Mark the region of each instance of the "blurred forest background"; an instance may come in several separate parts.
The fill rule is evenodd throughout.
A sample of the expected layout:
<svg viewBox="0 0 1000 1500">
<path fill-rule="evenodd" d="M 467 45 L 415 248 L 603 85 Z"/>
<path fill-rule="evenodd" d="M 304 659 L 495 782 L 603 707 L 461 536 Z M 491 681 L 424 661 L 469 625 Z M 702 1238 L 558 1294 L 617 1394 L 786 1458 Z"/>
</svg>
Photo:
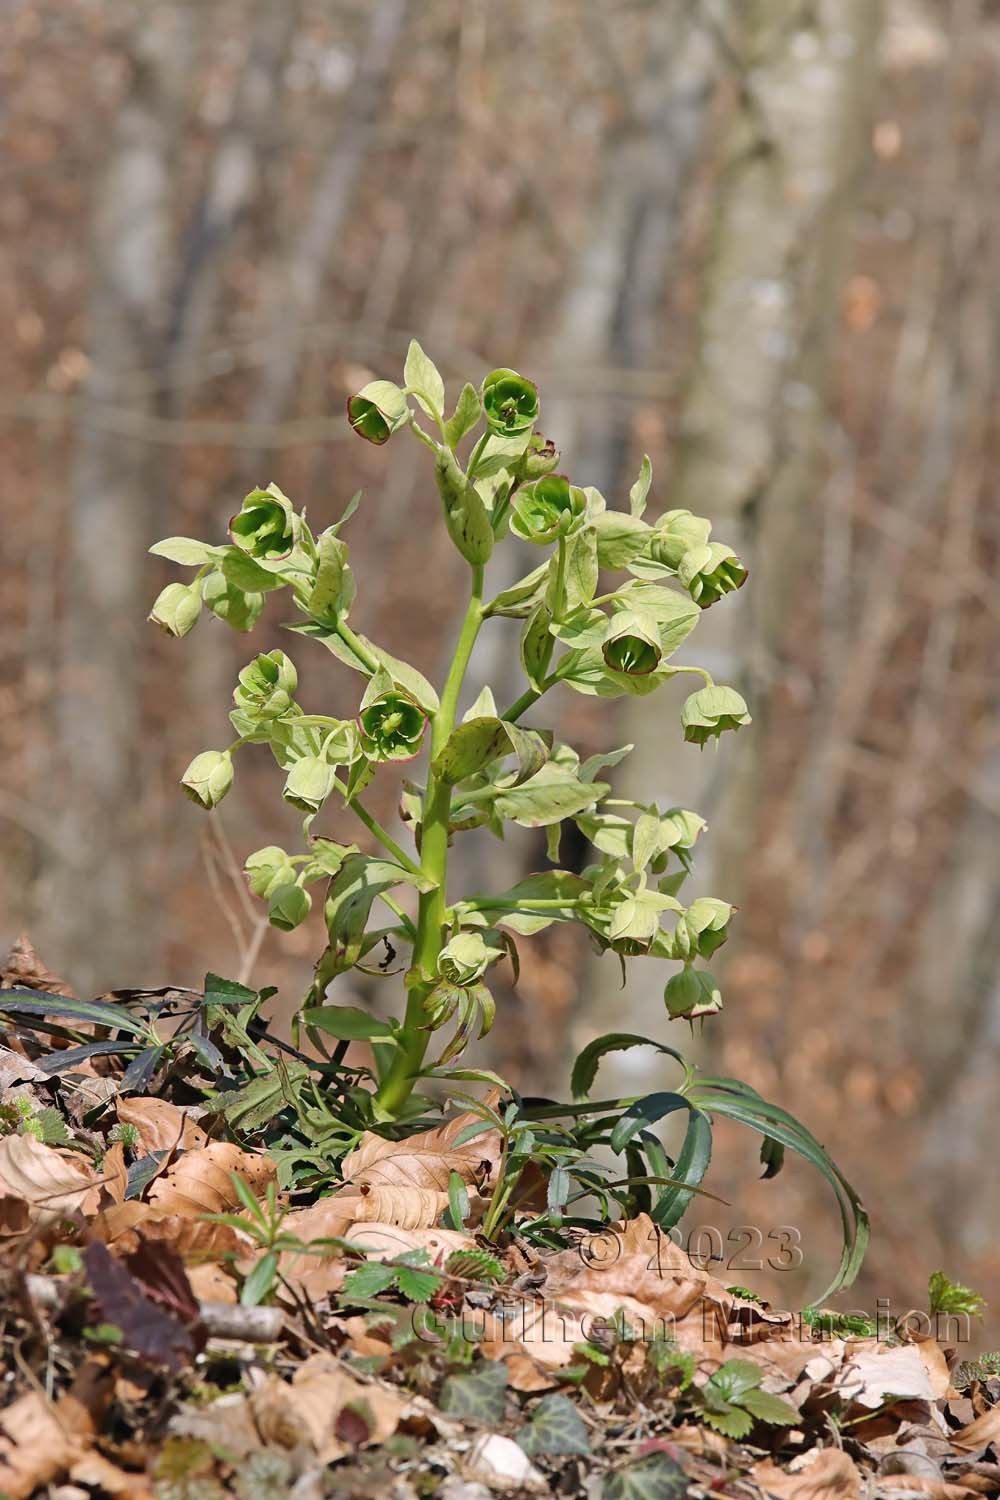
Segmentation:
<svg viewBox="0 0 1000 1500">
<path fill-rule="evenodd" d="M 703 618 L 694 654 L 748 696 L 756 724 L 713 755 L 682 745 L 675 703 L 558 698 L 553 709 L 585 753 L 634 740 L 644 747 L 622 769 L 630 791 L 708 815 L 698 883 L 742 906 L 724 963 L 725 1014 L 690 1045 L 717 1070 L 739 1074 L 812 1125 L 874 1209 L 876 1240 L 856 1301 L 917 1305 L 935 1265 L 1000 1301 L 1000 1181 L 994 1160 L 1000 1059 L 1000 593 L 996 590 L 1000 240 L 1000 4 L 987 0 L 468 0 L 4 0 L 0 63 L 3 569 L 0 597 L 0 945 L 27 929 L 45 960 L 87 994 L 115 985 L 198 982 L 207 968 L 279 985 L 286 1008 L 300 995 L 321 942 L 315 920 L 287 936 L 268 930 L 241 900 L 232 871 L 250 849 L 295 836 L 268 756 L 244 768 L 219 824 L 185 801 L 175 783 L 194 751 L 226 742 L 228 697 L 240 665 L 286 639 L 271 614 L 249 643 L 211 620 L 184 644 L 161 637 L 144 616 L 171 570 L 145 554 L 153 540 L 176 532 L 219 540 L 244 491 L 273 479 L 322 526 L 360 485 L 368 498 L 348 533 L 362 590 L 355 618 L 390 648 L 438 671 L 454 624 L 448 583 L 462 572 L 411 446 L 371 449 L 348 434 L 343 399 L 373 375 L 396 378 L 415 334 L 454 384 L 508 363 L 541 383 L 542 421 L 575 477 L 621 505 L 644 450 L 654 459 L 653 509 L 692 507 L 750 562 L 751 586 Z M 624 991 L 615 965 L 559 929 L 524 945 L 525 971 L 484 1054 L 528 1090 L 563 1089 L 569 1055 L 600 1029 L 667 1031 L 659 976 L 636 964 Z M 799 1227 L 813 1291 L 837 1243 L 830 1207 L 804 1169 L 759 1186 L 753 1149 L 735 1141 L 711 1181 L 733 1206 L 698 1208 L 691 1221 L 764 1230 Z M 304 644 L 294 651 L 309 704 L 351 711 L 356 684 Z M 544 850 L 472 841 L 461 856 L 480 882 L 505 884 Z M 496 624 L 478 668 L 502 680 L 516 669 L 516 629 Z M 730 1271 L 791 1307 L 807 1288 L 797 1275 L 745 1271 Z M 644 1053 L 607 1083 L 654 1083 Z"/>
</svg>

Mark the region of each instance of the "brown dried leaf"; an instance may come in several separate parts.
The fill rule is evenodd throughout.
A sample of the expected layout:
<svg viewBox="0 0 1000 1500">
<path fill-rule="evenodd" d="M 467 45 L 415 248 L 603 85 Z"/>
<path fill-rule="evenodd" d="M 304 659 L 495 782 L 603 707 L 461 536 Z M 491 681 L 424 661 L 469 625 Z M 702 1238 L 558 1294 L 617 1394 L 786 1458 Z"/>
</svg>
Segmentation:
<svg viewBox="0 0 1000 1500">
<path fill-rule="evenodd" d="M 205 1147 L 185 1152 L 164 1175 L 156 1179 L 149 1190 L 148 1200 L 159 1212 L 189 1217 L 209 1213 L 232 1212 L 240 1207 L 230 1177 L 231 1172 L 240 1175 L 257 1196 L 262 1196 L 268 1182 L 276 1177 L 274 1162 L 261 1154 L 245 1152 L 231 1143 L 215 1142 Z"/>
<path fill-rule="evenodd" d="M 93 1241 L 84 1250 L 84 1260 L 87 1276 L 104 1319 L 121 1330 L 126 1347 L 148 1363 L 178 1372 L 191 1363 L 199 1343 L 195 1330 L 166 1311 L 146 1293 L 143 1284 L 98 1241 Z"/>
<path fill-rule="evenodd" d="M 346 1407 L 363 1418 L 367 1435 L 360 1440 L 366 1444 L 381 1443 L 395 1432 L 407 1403 L 399 1393 L 374 1383 L 364 1384 L 354 1378 L 336 1358 L 321 1353 L 306 1360 L 297 1370 L 291 1385 L 274 1378 L 253 1393 L 251 1403 L 259 1431 L 266 1442 L 287 1448 L 308 1445 L 323 1465 L 345 1456 L 357 1443 L 337 1434 Z"/>
<path fill-rule="evenodd" d="M 392 1224 L 374 1222 L 356 1225 L 344 1237 L 364 1249 L 369 1259 L 392 1259 L 414 1250 L 426 1250 L 433 1265 L 441 1265 L 453 1251 L 473 1248 L 476 1241 L 461 1232 L 438 1228 L 419 1228 L 411 1229 Z"/>
<path fill-rule="evenodd" d="M 753 1477 L 766 1495 L 778 1500 L 857 1500 L 860 1495 L 860 1481 L 857 1469 L 849 1457 L 838 1448 L 816 1449 L 804 1456 L 800 1466 L 793 1471 L 780 1469 L 769 1460 L 755 1465 Z"/>
<path fill-rule="evenodd" d="M 850 1347 L 840 1384 L 841 1393 L 863 1407 L 874 1410 L 882 1406 L 888 1396 L 910 1401 L 934 1402 L 937 1393 L 919 1346 L 913 1344 L 890 1348 L 876 1339 L 854 1341 Z"/>
<path fill-rule="evenodd" d="M 344 1178 L 357 1190 L 364 1186 L 394 1188 L 407 1187 L 447 1193 L 450 1172 L 457 1171 L 468 1185 L 479 1177 L 492 1175 L 499 1160 L 501 1145 L 499 1132 L 492 1129 L 457 1147 L 452 1144 L 462 1131 L 480 1118 L 469 1112 L 458 1115 L 444 1126 L 411 1136 L 403 1141 L 393 1141 L 367 1132 L 358 1147 L 343 1159 Z"/>
<path fill-rule="evenodd" d="M 448 1192 L 428 1188 L 407 1187 L 364 1187 L 356 1202 L 355 1223 L 381 1222 L 407 1229 L 431 1228 L 448 1205 Z"/>
<path fill-rule="evenodd" d="M 952 1436 L 952 1441 L 955 1447 L 964 1451 L 976 1451 L 987 1447 L 992 1443 L 1000 1444 L 1000 1405 L 993 1407 L 975 1420 Z"/>
<path fill-rule="evenodd" d="M 886 1497 L 897 1494 L 918 1493 L 929 1497 L 933 1500 L 975 1500 L 977 1491 L 963 1484 L 948 1482 L 921 1475 L 904 1475 L 890 1474 L 879 1476 L 879 1492 Z"/>
<path fill-rule="evenodd" d="M 61 1421 L 57 1408 L 40 1394 L 32 1392 L 16 1400 L 0 1412 L 0 1493 L 8 1500 L 25 1500 L 41 1487 L 65 1473 L 85 1453 L 91 1434 L 75 1430 Z"/>
<path fill-rule="evenodd" d="M 27 1134 L 3 1137 L 0 1141 L 0 1196 L 22 1201 L 28 1205 L 30 1222 L 39 1223 L 77 1212 L 91 1213 L 96 1209 L 99 1193 L 97 1174 L 80 1156 L 60 1151 Z"/>
<path fill-rule="evenodd" d="M 14 943 L 0 969 L 0 987 L 22 987 L 76 999 L 75 990 L 46 967 L 37 954 L 27 934 L 22 934 Z"/>
<path fill-rule="evenodd" d="M 209 1138 L 206 1133 L 191 1117 L 188 1112 L 163 1099 L 127 1097 L 117 1100 L 118 1121 L 136 1126 L 143 1154 L 177 1149 L 190 1150 L 206 1146 Z"/>
<path fill-rule="evenodd" d="M 128 1183 L 128 1169 L 125 1161 L 124 1148 L 122 1142 L 115 1142 L 105 1153 L 102 1161 L 100 1174 L 102 1193 L 102 1201 L 110 1200 L 110 1204 L 119 1205 L 124 1204 Z"/>
<path fill-rule="evenodd" d="M 154 1492 L 146 1475 L 126 1472 L 94 1449 L 73 1464 L 69 1471 L 69 1479 L 74 1483 L 121 1500 L 152 1500 Z"/>
</svg>

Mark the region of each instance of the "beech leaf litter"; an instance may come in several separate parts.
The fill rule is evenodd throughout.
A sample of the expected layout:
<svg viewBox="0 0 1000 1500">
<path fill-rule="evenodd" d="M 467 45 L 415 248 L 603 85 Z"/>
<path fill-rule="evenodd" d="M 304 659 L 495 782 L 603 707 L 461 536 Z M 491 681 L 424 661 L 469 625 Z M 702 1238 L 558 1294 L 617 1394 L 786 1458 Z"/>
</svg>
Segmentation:
<svg viewBox="0 0 1000 1500">
<path fill-rule="evenodd" d="M 289 1176 L 286 1147 L 264 1127 L 238 1128 L 193 1081 L 217 1044 L 206 1034 L 187 1048 L 132 1034 L 112 1047 L 100 1021 L 77 1012 L 42 1033 L 0 1000 L 0 1325 L 6 1378 L 0 1416 L 0 1497 L 214 1499 L 218 1497 L 439 1496 L 447 1500 L 542 1494 L 621 1500 L 718 1495 L 797 1500 L 1000 1495 L 1000 1359 L 961 1364 L 959 1348 L 930 1336 L 927 1316 L 876 1329 L 833 1312 L 781 1313 L 703 1270 L 643 1213 L 603 1228 L 595 1239 L 572 1227 L 542 1246 L 513 1226 L 491 1243 L 480 1230 L 502 1163 L 502 1136 L 472 1104 L 399 1141 L 365 1131 L 332 1172 Z M 75 1001 L 22 939 L 0 973 L 0 988 Z M 931 1286 L 939 1310 L 975 1305 L 974 1295 L 942 1278 Z M 151 1016 L 167 994 L 148 991 Z M 163 1048 L 139 1069 L 135 1057 Z"/>
</svg>

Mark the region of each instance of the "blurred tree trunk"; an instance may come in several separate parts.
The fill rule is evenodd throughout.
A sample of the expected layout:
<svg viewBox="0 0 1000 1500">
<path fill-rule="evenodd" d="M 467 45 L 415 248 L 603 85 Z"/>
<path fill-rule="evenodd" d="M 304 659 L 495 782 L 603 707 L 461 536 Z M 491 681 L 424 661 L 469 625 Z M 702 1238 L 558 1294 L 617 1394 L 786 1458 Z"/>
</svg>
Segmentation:
<svg viewBox="0 0 1000 1500">
<path fill-rule="evenodd" d="M 89 377 L 81 405 L 65 545 L 66 588 L 60 647 L 61 688 L 57 733 L 63 761 L 63 800 L 67 810 L 60 832 L 62 859 L 52 872 L 50 903 L 57 964 L 72 959 L 73 981 L 85 993 L 100 984 L 148 981 L 149 937 L 145 928 L 140 853 L 145 823 L 144 768 L 139 759 L 147 585 L 146 550 L 153 538 L 151 521 L 162 461 L 161 452 L 138 436 L 119 435 L 101 424 L 101 404 L 129 405 L 139 418 L 156 410 L 153 374 L 162 364 L 172 245 L 171 217 L 182 92 L 190 74 L 191 8 L 163 5 L 136 22 L 127 42 L 131 74 L 94 203 L 91 233 L 94 274 L 89 306 Z"/>
<path fill-rule="evenodd" d="M 627 700 L 625 738 L 640 746 L 625 765 L 630 795 L 696 808 L 713 826 L 697 855 L 698 887 L 738 901 L 747 876 L 771 685 L 779 675 L 786 608 L 815 516 L 808 508 L 826 413 L 826 392 L 845 241 L 866 144 L 880 20 L 874 0 L 754 0 L 739 9 L 739 93 L 725 137 L 715 187 L 715 207 L 690 379 L 682 402 L 677 449 L 664 506 L 712 515 L 716 535 L 745 556 L 753 577 L 745 594 L 728 599 L 701 619 L 691 654 L 717 678 L 747 691 L 756 727 L 709 757 L 680 746 L 667 761 L 644 700 Z M 659 1021 L 662 976 L 634 963 L 617 1011 L 609 1015 L 604 989 L 592 1012 L 601 1029 L 649 1030 Z M 627 1088 L 642 1087 L 641 1062 L 628 1059 Z"/>
</svg>

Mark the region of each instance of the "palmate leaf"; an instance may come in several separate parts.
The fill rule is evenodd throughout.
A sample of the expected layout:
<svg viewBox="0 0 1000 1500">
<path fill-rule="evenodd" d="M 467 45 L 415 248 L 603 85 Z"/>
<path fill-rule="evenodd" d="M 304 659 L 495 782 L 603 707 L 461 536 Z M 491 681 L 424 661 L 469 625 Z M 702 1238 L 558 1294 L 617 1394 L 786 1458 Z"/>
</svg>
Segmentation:
<svg viewBox="0 0 1000 1500">
<path fill-rule="evenodd" d="M 662 1453 L 653 1453 L 647 1457 L 605 1477 L 600 1485 L 599 1500 L 682 1500 L 689 1494 L 689 1477 L 685 1470 L 667 1455 Z"/>
<path fill-rule="evenodd" d="M 518 1433 L 517 1442 L 528 1455 L 584 1455 L 590 1452 L 589 1434 L 576 1405 L 566 1396 L 558 1394 L 544 1396 L 533 1412 L 530 1424 Z"/>
<path fill-rule="evenodd" d="M 506 1367 L 501 1361 L 486 1361 L 469 1372 L 450 1376 L 445 1381 L 440 1392 L 439 1405 L 444 1412 L 468 1422 L 484 1426 L 495 1427 L 503 1421 L 505 1413 L 508 1377 Z"/>
<path fill-rule="evenodd" d="M 728 1078 L 705 1078 L 690 1089 L 688 1096 L 692 1103 L 709 1115 L 723 1115 L 744 1124 L 793 1151 L 819 1170 L 835 1192 L 842 1223 L 843 1247 L 837 1272 L 829 1287 L 811 1301 L 820 1305 L 854 1281 L 862 1264 L 870 1236 L 869 1220 L 858 1195 L 825 1150 L 808 1129 L 786 1112 L 766 1101 L 749 1086 Z"/>
</svg>

